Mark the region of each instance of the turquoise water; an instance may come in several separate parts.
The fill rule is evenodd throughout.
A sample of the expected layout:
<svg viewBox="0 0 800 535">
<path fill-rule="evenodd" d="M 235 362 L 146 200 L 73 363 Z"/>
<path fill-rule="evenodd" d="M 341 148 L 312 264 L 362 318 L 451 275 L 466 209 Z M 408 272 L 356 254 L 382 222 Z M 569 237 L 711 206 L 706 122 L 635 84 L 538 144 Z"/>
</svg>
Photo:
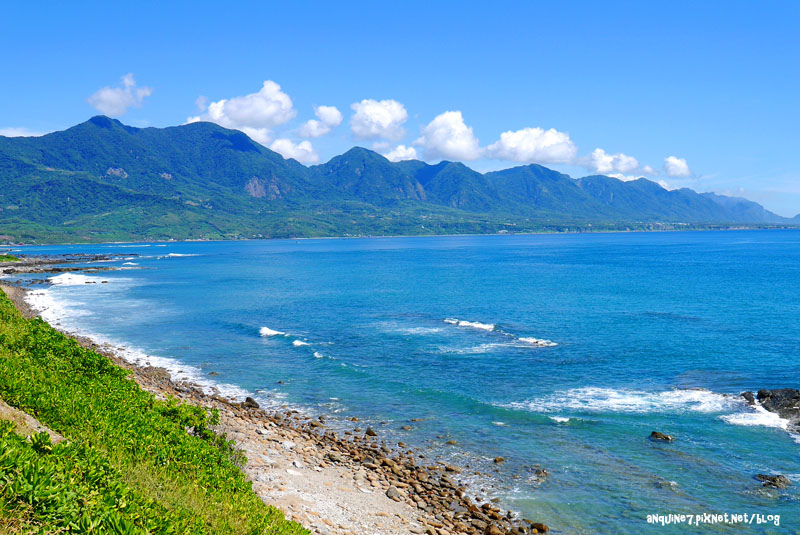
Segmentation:
<svg viewBox="0 0 800 535">
<path fill-rule="evenodd" d="M 23 248 L 26 253 L 96 252 L 119 255 L 111 264 L 129 269 L 79 277 L 62 277 L 33 298 L 49 307 L 48 319 L 130 348 L 132 358 L 147 354 L 153 362 L 232 394 L 257 393 L 262 404 L 286 404 L 341 417 L 353 415 L 374 426 L 382 437 L 421 448 L 428 455 L 470 466 L 472 490 L 482 497 L 500 496 L 506 506 L 569 533 L 697 532 L 697 527 L 647 525 L 647 514 L 750 513 L 781 515 L 780 526 L 706 527 L 707 532 L 797 533 L 800 528 L 800 445 L 777 418 L 746 407 L 736 395 L 744 390 L 800 386 L 800 231 L 738 231 L 710 232 L 411 238 L 147 244 Z M 796 484 L 786 492 L 765 491 L 753 477 L 758 472 L 787 474 Z M 646 439 L 653 429 L 677 436 L 673 444 L 656 444 Z M 533 474 L 539 464 L 551 474 L 542 483 Z M 529 338 L 553 341 L 556 346 L 542 347 Z M 497 455 L 508 459 L 500 468 L 490 461 Z"/>
</svg>

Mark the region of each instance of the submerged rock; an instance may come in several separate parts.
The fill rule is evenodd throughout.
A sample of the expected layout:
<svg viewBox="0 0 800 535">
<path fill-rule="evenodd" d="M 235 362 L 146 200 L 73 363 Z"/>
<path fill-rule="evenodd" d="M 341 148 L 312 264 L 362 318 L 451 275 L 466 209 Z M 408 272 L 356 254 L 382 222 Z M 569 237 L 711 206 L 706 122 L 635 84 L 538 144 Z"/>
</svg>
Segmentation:
<svg viewBox="0 0 800 535">
<path fill-rule="evenodd" d="M 648 438 L 652 441 L 657 441 L 670 442 L 674 441 L 674 437 L 657 431 L 653 431 Z"/>
<path fill-rule="evenodd" d="M 761 481 L 764 487 L 774 488 L 782 490 L 788 488 L 791 484 L 790 480 L 786 476 L 780 475 L 776 475 L 758 474 L 754 477 L 758 480 Z"/>
</svg>

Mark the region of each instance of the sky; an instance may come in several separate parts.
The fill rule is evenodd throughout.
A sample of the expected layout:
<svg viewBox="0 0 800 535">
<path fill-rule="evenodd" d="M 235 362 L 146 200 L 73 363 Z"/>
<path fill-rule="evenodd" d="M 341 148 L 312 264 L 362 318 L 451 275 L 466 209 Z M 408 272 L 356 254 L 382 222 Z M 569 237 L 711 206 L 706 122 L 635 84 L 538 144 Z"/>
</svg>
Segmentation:
<svg viewBox="0 0 800 535">
<path fill-rule="evenodd" d="M 800 1 L 617 2 L 263 2 L 4 2 L 0 26 L 0 135 L 38 135 L 70 127 L 102 112 L 135 127 L 166 127 L 203 119 L 241 130 L 263 145 L 307 164 L 322 163 L 356 145 L 374 149 L 392 159 L 458 160 L 481 172 L 537 162 L 576 177 L 603 173 L 625 181 L 642 175 L 670 189 L 683 187 L 749 198 L 786 217 L 800 213 L 800 135 Z"/>
</svg>

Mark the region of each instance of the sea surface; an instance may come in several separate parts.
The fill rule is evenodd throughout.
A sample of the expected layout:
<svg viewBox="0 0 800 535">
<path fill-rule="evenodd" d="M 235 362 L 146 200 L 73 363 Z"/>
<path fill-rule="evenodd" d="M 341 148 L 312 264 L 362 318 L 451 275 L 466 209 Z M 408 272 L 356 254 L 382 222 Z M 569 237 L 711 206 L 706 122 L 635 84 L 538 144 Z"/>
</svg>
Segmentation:
<svg viewBox="0 0 800 535">
<path fill-rule="evenodd" d="M 372 425 L 382 438 L 420 448 L 427 457 L 471 467 L 459 476 L 479 498 L 500 498 L 502 505 L 565 533 L 800 533 L 800 441 L 776 415 L 748 407 L 737 394 L 762 388 L 800 387 L 800 231 L 700 232 L 301 240 L 194 243 L 86 245 L 20 248 L 23 253 L 101 253 L 115 256 L 107 265 L 127 269 L 93 274 L 64 274 L 51 278 L 52 286 L 36 285 L 31 300 L 47 308 L 44 317 L 52 322 L 125 348 L 128 358 L 168 367 L 173 373 L 235 397 L 254 394 L 263 405 L 290 407 L 333 416 L 334 426 Z M 780 515 L 780 524 L 685 526 L 647 524 L 648 514 L 721 514 Z M 754 478 L 756 473 L 785 474 L 795 483 L 788 491 L 764 490 Z M 674 443 L 653 443 L 647 437 L 653 429 L 676 436 Z M 535 474 L 540 466 L 550 474 L 543 479 Z M 507 460 L 500 466 L 491 461 L 499 455 Z M 357 415 L 359 425 L 344 421 Z"/>
</svg>

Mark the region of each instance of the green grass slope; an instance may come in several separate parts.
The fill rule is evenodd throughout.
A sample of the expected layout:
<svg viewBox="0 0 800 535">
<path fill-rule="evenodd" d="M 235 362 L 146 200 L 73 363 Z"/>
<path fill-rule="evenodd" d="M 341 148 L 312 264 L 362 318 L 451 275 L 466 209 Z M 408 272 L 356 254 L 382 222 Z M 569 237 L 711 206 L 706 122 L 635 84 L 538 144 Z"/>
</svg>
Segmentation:
<svg viewBox="0 0 800 535">
<path fill-rule="evenodd" d="M 39 320 L 24 320 L 5 294 L 0 291 L 0 397 L 10 405 L 25 411 L 67 439 L 54 446 L 44 432 L 27 441 L 13 432 L 10 424 L 0 421 L 0 533 L 219 534 L 308 534 L 300 525 L 286 521 L 280 511 L 261 502 L 237 465 L 244 461 L 228 441 L 209 430 L 217 416 L 198 407 L 159 400 L 139 388 L 126 371 Z"/>
</svg>

